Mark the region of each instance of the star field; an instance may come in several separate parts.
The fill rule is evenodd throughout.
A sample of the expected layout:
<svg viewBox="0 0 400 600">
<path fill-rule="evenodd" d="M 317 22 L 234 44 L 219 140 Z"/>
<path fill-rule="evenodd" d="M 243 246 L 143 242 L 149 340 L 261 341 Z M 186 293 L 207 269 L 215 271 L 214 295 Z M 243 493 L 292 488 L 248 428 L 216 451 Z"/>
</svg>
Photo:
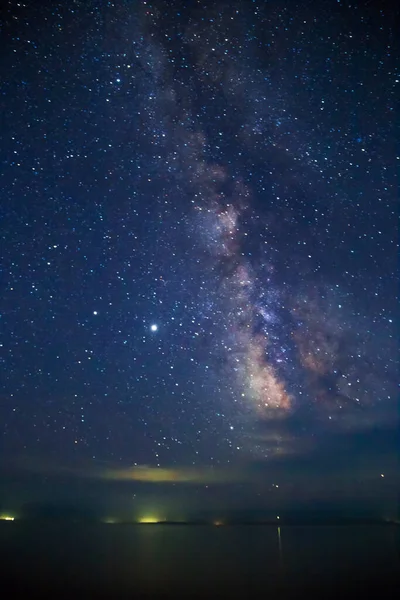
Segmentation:
<svg viewBox="0 0 400 600">
<path fill-rule="evenodd" d="M 295 454 L 331 436 L 356 434 L 394 425 L 397 407 L 398 250 L 395 133 L 396 96 L 399 84 L 398 55 L 392 17 L 383 4 L 351 5 L 343 2 L 303 3 L 110 2 L 18 3 L 10 0 L 2 12 L 3 45 L 1 66 L 2 158 L 2 366 L 0 416 L 3 455 L 45 455 L 60 463 L 76 460 L 167 468 L 235 465 Z"/>
</svg>

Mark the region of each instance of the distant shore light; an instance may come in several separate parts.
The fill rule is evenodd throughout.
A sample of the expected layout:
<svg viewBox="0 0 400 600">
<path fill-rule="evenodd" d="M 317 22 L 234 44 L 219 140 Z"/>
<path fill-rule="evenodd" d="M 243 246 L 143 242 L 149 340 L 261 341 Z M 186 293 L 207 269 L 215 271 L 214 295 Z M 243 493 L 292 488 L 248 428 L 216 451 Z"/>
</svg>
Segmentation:
<svg viewBox="0 0 400 600">
<path fill-rule="evenodd" d="M 108 524 L 114 524 L 118 523 L 117 519 L 111 517 L 109 518 L 105 518 L 103 521 L 103 523 Z"/>
<path fill-rule="evenodd" d="M 140 518 L 139 521 L 140 524 L 156 524 L 161 522 L 163 520 L 155 516 L 150 516 L 152 515 L 148 516 L 145 516 Z"/>
</svg>

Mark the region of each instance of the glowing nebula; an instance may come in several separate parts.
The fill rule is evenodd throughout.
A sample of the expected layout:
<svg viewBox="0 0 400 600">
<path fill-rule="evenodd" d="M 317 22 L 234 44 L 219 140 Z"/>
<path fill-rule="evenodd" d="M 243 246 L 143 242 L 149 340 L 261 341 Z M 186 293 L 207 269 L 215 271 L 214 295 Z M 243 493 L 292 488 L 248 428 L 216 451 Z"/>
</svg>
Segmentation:
<svg viewBox="0 0 400 600">
<path fill-rule="evenodd" d="M 272 366 L 266 361 L 265 354 L 266 354 L 265 341 L 261 335 L 249 340 L 246 361 L 248 383 L 251 393 L 255 400 L 257 408 L 262 415 L 270 415 L 277 409 L 281 411 L 286 411 L 290 409 L 291 405 L 291 398 L 286 391 L 284 383 L 280 381 Z"/>
</svg>

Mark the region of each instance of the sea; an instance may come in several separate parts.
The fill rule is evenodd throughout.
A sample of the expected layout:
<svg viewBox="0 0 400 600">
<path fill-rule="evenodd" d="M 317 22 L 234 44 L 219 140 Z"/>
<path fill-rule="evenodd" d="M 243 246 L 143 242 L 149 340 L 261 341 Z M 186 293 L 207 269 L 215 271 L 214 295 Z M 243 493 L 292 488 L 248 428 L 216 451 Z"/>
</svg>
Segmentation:
<svg viewBox="0 0 400 600">
<path fill-rule="evenodd" d="M 0 523 L 0 556 L 1 588 L 17 597 L 35 593 L 35 597 L 74 598 L 123 598 L 134 597 L 163 598 L 220 598 L 297 598 L 304 594 L 309 598 L 345 597 L 370 594 L 393 598 L 399 589 L 400 557 L 400 529 L 397 525 L 314 526 L 234 525 L 230 526 L 149 524 L 143 525 L 113 524 L 43 523 L 13 521 Z"/>
</svg>

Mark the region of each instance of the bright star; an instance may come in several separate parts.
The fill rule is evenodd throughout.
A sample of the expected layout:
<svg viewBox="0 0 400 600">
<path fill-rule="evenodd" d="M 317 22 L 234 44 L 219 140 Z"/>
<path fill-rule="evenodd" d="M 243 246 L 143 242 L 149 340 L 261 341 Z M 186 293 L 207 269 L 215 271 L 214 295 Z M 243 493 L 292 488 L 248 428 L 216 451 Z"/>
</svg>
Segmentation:
<svg viewBox="0 0 400 600">
<path fill-rule="evenodd" d="M 152 324 L 150 327 L 150 329 L 152 332 L 156 332 L 158 330 L 158 326 L 156 324 Z"/>
</svg>

